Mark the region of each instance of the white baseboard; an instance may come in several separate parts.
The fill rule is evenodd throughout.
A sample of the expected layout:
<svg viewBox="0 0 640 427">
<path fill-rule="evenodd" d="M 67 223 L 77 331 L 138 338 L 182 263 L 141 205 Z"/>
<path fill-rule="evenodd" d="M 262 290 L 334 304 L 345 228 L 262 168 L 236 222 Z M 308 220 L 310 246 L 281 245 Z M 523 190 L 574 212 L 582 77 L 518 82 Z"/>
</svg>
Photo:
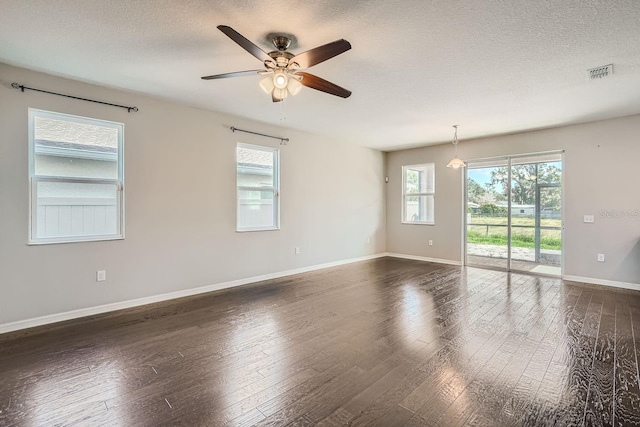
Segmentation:
<svg viewBox="0 0 640 427">
<path fill-rule="evenodd" d="M 452 260 L 433 258 L 410 255 L 405 254 L 391 253 L 387 252 L 385 255 L 390 257 L 401 258 L 405 259 L 422 261 L 438 263 L 452 265 L 461 266 L 463 262 Z"/>
<path fill-rule="evenodd" d="M 603 279 L 566 275 L 562 276 L 563 281 L 564 280 L 613 287 L 640 291 L 640 284 L 627 282 L 615 281 Z M 414 260 L 424 261 L 438 263 L 461 266 L 463 264 L 458 261 L 409 255 L 393 253 L 386 253 L 386 256 Z"/>
<path fill-rule="evenodd" d="M 244 285 L 267 280 L 353 263 L 387 256 L 391 257 L 461 266 L 460 261 L 393 253 L 382 253 L 310 266 L 306 267 L 224 282 L 206 286 L 178 291 L 130 300 L 86 308 L 7 323 L 0 325 L 0 334 L 74 319 L 124 309 L 170 300 Z M 615 287 L 633 290 L 640 290 L 640 284 L 584 277 L 565 275 L 564 280 Z"/>
<path fill-rule="evenodd" d="M 338 266 L 387 256 L 386 252 L 372 255 L 321 264 L 241 279 L 195 288 L 172 292 L 130 300 L 86 308 L 29 319 L 17 321 L 0 325 L 0 334 L 74 319 L 124 309 L 200 294 L 230 288 L 257 282 Z"/>
<path fill-rule="evenodd" d="M 633 290 L 640 290 L 640 284 L 602 279 L 593 278 L 576 276 L 569 275 L 565 275 L 561 278 L 564 280 L 585 283 L 614 287 Z"/>
</svg>

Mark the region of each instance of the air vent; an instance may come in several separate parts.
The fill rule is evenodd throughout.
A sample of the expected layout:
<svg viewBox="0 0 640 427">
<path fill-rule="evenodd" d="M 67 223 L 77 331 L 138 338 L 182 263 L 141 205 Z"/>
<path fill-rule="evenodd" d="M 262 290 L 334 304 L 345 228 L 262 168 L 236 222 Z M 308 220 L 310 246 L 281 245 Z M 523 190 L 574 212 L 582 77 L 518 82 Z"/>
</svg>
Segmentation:
<svg viewBox="0 0 640 427">
<path fill-rule="evenodd" d="M 604 78 L 609 77 L 613 74 L 613 64 L 608 64 L 610 65 L 606 65 L 586 70 L 589 80 L 595 80 Z"/>
</svg>

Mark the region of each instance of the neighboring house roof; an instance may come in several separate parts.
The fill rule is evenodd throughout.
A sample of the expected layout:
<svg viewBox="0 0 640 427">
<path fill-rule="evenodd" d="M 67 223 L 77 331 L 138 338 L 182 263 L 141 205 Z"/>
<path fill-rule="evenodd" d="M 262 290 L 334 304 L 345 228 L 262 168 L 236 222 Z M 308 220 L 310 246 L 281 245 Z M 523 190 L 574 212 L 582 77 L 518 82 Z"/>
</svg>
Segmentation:
<svg viewBox="0 0 640 427">
<path fill-rule="evenodd" d="M 61 143 L 78 144 L 78 145 L 94 147 L 111 147 L 117 149 L 118 143 L 118 132 L 116 128 L 67 120 L 61 120 L 45 117 L 37 117 L 34 129 L 35 133 L 34 137 L 37 140 L 55 141 Z"/>
<path fill-rule="evenodd" d="M 273 163 L 273 153 L 266 151 L 250 149 L 239 147 L 237 150 L 237 160 L 238 164 L 244 164 L 254 166 L 267 166 L 271 167 Z"/>
<path fill-rule="evenodd" d="M 94 145 L 80 144 L 67 142 L 35 139 L 35 154 L 60 157 L 88 159 L 89 160 L 112 161 L 117 161 L 118 155 L 118 151 L 117 147 L 100 146 Z"/>
<path fill-rule="evenodd" d="M 81 150 L 86 151 L 108 153 L 117 153 L 117 147 L 104 146 L 83 144 L 58 141 L 45 140 L 41 139 L 36 139 L 35 142 L 36 147 L 45 147 L 67 149 Z"/>
<path fill-rule="evenodd" d="M 34 133 L 35 153 L 41 155 L 104 161 L 118 161 L 118 132 L 117 128 L 97 124 L 71 120 L 64 120 L 37 116 L 35 120 Z"/>
<path fill-rule="evenodd" d="M 273 168 L 274 156 L 272 152 L 251 149 L 247 149 L 242 147 L 238 147 L 237 152 L 237 168 L 240 173 L 259 175 L 271 175 L 273 172 Z"/>
</svg>

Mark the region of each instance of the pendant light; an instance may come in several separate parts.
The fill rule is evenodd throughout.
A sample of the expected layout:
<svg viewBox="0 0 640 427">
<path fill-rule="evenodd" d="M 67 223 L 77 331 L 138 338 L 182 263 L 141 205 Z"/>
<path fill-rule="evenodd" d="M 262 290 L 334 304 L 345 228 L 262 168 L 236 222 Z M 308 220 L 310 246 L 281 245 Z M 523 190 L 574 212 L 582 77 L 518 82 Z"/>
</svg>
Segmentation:
<svg viewBox="0 0 640 427">
<path fill-rule="evenodd" d="M 453 126 L 455 130 L 454 137 L 452 142 L 455 148 L 455 156 L 447 165 L 448 168 L 458 169 L 462 167 L 462 168 L 467 166 L 466 165 L 462 160 L 458 158 L 457 149 L 458 139 L 457 135 L 457 131 L 458 125 L 453 125 Z"/>
</svg>

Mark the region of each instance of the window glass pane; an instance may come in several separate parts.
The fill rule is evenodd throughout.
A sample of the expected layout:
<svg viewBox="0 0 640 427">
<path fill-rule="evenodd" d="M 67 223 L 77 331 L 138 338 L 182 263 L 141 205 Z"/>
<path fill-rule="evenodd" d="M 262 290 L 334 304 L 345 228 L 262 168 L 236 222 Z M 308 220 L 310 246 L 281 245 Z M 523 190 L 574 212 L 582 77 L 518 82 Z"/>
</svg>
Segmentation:
<svg viewBox="0 0 640 427">
<path fill-rule="evenodd" d="M 561 204 L 562 198 L 562 191 L 560 187 L 548 187 L 540 189 L 540 207 L 541 225 L 546 226 L 546 225 L 553 226 L 558 225 L 558 220 L 562 219 L 562 208 Z"/>
<path fill-rule="evenodd" d="M 427 163 L 425 164 L 403 166 L 403 214 L 402 221 L 408 223 L 419 223 L 434 224 L 434 203 L 435 181 L 435 163 Z"/>
<path fill-rule="evenodd" d="M 275 187 L 274 168 L 274 152 L 247 148 L 243 147 L 237 147 L 237 186 L 264 187 Z"/>
<path fill-rule="evenodd" d="M 406 193 L 419 193 L 421 171 L 415 169 L 411 169 L 407 168 L 406 171 Z"/>
<path fill-rule="evenodd" d="M 418 193 L 434 193 L 434 164 L 424 164 L 426 165 L 405 166 L 405 193 L 409 194 Z"/>
<path fill-rule="evenodd" d="M 241 231 L 278 228 L 279 191 L 278 150 L 271 148 L 238 144 L 237 149 L 237 229 Z"/>
<path fill-rule="evenodd" d="M 237 224 L 239 228 L 266 227 L 273 227 L 276 223 L 276 212 L 274 202 L 274 191 L 252 191 L 238 190 L 238 202 L 237 211 L 238 213 Z"/>
<path fill-rule="evenodd" d="M 124 198 L 122 152 L 124 128 L 122 124 L 95 119 L 33 109 L 29 109 L 30 127 L 30 152 L 31 206 L 29 243 L 54 243 L 76 241 L 100 240 L 123 237 L 122 204 Z"/>
<path fill-rule="evenodd" d="M 36 237 L 41 238 L 104 235 L 114 235 L 118 233 L 118 223 L 119 211 L 118 202 L 119 192 L 117 184 L 105 183 L 94 184 L 59 182 L 37 182 L 35 218 L 36 224 Z"/>
<path fill-rule="evenodd" d="M 549 162 L 547 163 L 541 163 L 537 164 L 537 178 L 538 183 L 553 184 L 560 184 L 562 180 L 562 162 Z"/>
<path fill-rule="evenodd" d="M 36 176 L 73 177 L 108 179 L 118 179 L 118 128 L 97 124 L 82 123 L 68 120 L 36 116 L 34 120 L 34 171 Z"/>
<path fill-rule="evenodd" d="M 430 195 L 424 196 L 405 196 L 405 210 L 404 208 L 405 215 L 404 222 L 426 222 L 430 223 L 434 222 L 434 196 Z"/>
</svg>

